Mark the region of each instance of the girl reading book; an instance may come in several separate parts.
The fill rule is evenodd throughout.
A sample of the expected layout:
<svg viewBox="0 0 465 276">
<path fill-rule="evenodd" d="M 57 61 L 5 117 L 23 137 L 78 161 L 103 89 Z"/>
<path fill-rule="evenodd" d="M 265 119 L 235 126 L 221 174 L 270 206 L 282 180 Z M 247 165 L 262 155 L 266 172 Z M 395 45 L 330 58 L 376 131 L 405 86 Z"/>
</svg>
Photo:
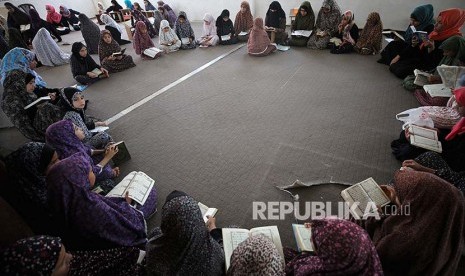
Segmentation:
<svg viewBox="0 0 465 276">
<path fill-rule="evenodd" d="M 210 14 L 206 13 L 203 19 L 204 23 L 203 24 L 203 32 L 202 36 L 198 41 L 197 43 L 202 47 L 206 47 L 213 46 L 217 45 L 219 41 L 219 38 L 217 34 L 216 25 L 214 17 Z"/>
<path fill-rule="evenodd" d="M 181 44 L 181 49 L 195 49 L 197 45 L 196 45 L 194 32 L 185 12 L 181 11 L 176 21 L 175 26 L 175 30 L 176 34 L 181 41 L 182 45 Z"/>
<path fill-rule="evenodd" d="M 101 36 L 99 44 L 99 49 L 98 51 L 101 65 L 111 73 L 118 72 L 131 68 L 136 66 L 131 56 L 130 55 L 122 54 L 114 55 L 117 53 L 121 53 L 122 50 L 119 44 L 112 38 L 111 34 L 108 30 L 104 30 L 101 32 Z"/>
<path fill-rule="evenodd" d="M 168 21 L 166 20 L 162 20 L 160 26 L 159 35 L 159 39 L 160 49 L 164 51 L 166 53 L 177 51 L 181 46 L 181 41 L 176 34 L 171 28 Z"/>
<path fill-rule="evenodd" d="M 75 42 L 72 46 L 72 55 L 70 60 L 71 70 L 73 76 L 76 81 L 82 84 L 86 85 L 94 83 L 104 77 L 109 77 L 108 71 L 104 68 L 97 64 L 89 54 L 86 46 L 79 42 Z M 97 69 L 104 74 L 99 75 L 95 73 Z"/>
<path fill-rule="evenodd" d="M 140 21 L 136 23 L 136 28 L 135 30 L 133 46 L 137 55 L 139 55 L 144 59 L 153 58 L 143 53 L 146 50 L 155 47 L 153 42 L 148 33 L 148 31 L 144 22 Z M 161 55 L 161 51 L 160 53 L 155 56 L 155 57 L 159 57 Z"/>
</svg>

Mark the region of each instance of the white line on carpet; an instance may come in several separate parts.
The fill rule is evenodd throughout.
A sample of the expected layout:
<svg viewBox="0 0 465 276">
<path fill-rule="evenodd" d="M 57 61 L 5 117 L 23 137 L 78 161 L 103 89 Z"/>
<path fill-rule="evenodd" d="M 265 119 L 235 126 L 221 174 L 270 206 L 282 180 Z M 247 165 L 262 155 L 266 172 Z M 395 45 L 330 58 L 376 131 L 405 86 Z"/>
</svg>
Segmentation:
<svg viewBox="0 0 465 276">
<path fill-rule="evenodd" d="M 150 95 L 144 98 L 130 106 L 106 120 L 107 123 L 109 124 L 121 118 L 146 103 L 158 96 L 166 92 L 170 89 L 181 83 L 212 65 L 231 54 L 247 44 L 242 44 L 237 47 L 222 55 L 207 63 L 193 71 L 173 82 L 162 88 Z"/>
</svg>

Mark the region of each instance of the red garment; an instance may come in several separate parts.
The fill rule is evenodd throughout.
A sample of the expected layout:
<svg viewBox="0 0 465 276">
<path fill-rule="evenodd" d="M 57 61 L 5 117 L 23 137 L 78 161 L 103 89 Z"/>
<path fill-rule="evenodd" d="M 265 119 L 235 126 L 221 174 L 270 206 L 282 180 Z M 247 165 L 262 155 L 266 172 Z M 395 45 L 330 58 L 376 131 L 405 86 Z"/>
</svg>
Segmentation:
<svg viewBox="0 0 465 276">
<path fill-rule="evenodd" d="M 446 136 L 445 141 L 449 141 L 453 139 L 458 135 L 465 133 L 465 117 L 462 117 L 462 118 L 452 129 L 450 133 Z M 465 87 L 461 87 L 454 90 L 454 94 L 457 102 L 460 106 L 465 106 Z"/>
<path fill-rule="evenodd" d="M 134 37 L 134 44 L 133 44 L 136 54 L 140 55 L 142 54 L 144 50 L 149 48 L 154 47 L 154 44 L 148 33 L 148 31 L 144 22 L 139 20 L 136 24 Z M 141 32 L 141 28 L 142 29 L 145 28 L 147 32 L 143 33 Z"/>
<path fill-rule="evenodd" d="M 438 32 L 436 29 L 431 32 L 429 36 L 431 40 L 441 41 L 446 39 L 452 36 L 458 35 L 462 35 L 460 31 L 461 28 L 465 22 L 465 10 L 458 8 L 450 8 L 452 9 L 447 9 L 440 12 L 438 16 L 441 16 L 442 26 L 442 31 Z"/>
<path fill-rule="evenodd" d="M 242 11 L 239 11 L 236 16 L 234 24 L 235 30 L 236 35 L 237 35 L 242 31 L 244 31 L 249 32 L 250 30 L 253 26 L 253 16 L 252 16 L 249 3 L 247 1 L 243 1 L 241 4 L 241 8 L 244 7 L 246 8 L 246 12 L 242 14 Z"/>
<path fill-rule="evenodd" d="M 61 22 L 62 16 L 59 12 L 58 14 L 55 9 L 52 5 L 48 4 L 46 5 L 47 15 L 46 20 L 51 23 L 55 23 L 58 24 Z"/>
</svg>

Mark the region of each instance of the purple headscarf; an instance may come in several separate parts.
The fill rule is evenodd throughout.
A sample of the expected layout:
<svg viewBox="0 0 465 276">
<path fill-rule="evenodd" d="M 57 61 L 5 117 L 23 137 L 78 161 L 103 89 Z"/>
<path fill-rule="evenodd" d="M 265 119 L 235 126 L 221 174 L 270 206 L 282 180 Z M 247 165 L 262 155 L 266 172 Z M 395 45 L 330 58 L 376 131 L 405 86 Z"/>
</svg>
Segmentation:
<svg viewBox="0 0 465 276">
<path fill-rule="evenodd" d="M 134 24 L 137 24 L 138 21 L 142 21 L 146 25 L 148 33 L 151 38 L 155 37 L 158 33 L 157 32 L 154 28 L 153 26 L 147 18 L 138 10 L 133 10 L 132 13 L 133 17 L 135 21 Z"/>
<path fill-rule="evenodd" d="M 119 246 L 144 246 L 147 241 L 145 220 L 142 213 L 129 205 L 124 198 L 104 197 L 91 191 L 88 176 L 91 166 L 85 153 L 77 153 L 60 161 L 53 166 L 47 176 L 48 194 L 49 205 L 54 213 L 54 218 L 59 226 L 60 235 L 68 249 L 76 250 L 98 249 L 113 248 Z"/>
<path fill-rule="evenodd" d="M 313 242 L 316 248 L 316 255 L 312 256 L 304 255 L 300 255 L 286 265 L 286 274 L 301 275 L 363 275 L 368 276 L 383 275 L 382 266 L 375 248 L 366 231 L 357 225 L 347 220 L 336 219 L 314 220 L 311 227 Z"/>
<path fill-rule="evenodd" d="M 174 27 L 174 25 L 176 21 L 177 17 L 175 13 L 172 9 L 168 4 L 164 4 L 163 7 L 166 10 L 167 14 L 165 16 L 169 22 L 171 27 Z"/>
</svg>

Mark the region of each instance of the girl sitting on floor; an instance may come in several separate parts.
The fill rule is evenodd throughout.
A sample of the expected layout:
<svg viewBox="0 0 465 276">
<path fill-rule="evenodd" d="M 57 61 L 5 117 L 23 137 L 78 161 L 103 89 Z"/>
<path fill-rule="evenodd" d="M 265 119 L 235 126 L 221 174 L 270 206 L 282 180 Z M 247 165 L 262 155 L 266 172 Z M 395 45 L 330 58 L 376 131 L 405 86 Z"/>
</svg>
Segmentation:
<svg viewBox="0 0 465 276">
<path fill-rule="evenodd" d="M 175 24 L 175 32 L 178 37 L 181 41 L 181 49 L 196 49 L 195 35 L 190 23 L 185 12 L 181 11 Z"/>
<path fill-rule="evenodd" d="M 140 21 L 136 23 L 136 28 L 135 30 L 133 46 L 137 55 L 140 55 L 143 59 L 152 58 L 144 54 L 145 50 L 150 48 L 155 47 L 153 42 L 148 33 L 148 31 L 144 22 Z M 154 57 L 155 58 L 156 58 L 160 56 L 161 52 Z"/>
<path fill-rule="evenodd" d="M 119 44 L 112 38 L 111 33 L 107 30 L 103 30 L 101 33 L 101 38 L 99 44 L 98 51 L 101 65 L 111 73 L 119 72 L 136 66 L 133 61 L 131 56 L 123 53 L 116 56 L 113 54 L 117 53 L 121 53 L 122 50 Z"/>
<path fill-rule="evenodd" d="M 86 85 L 94 83 L 103 78 L 109 77 L 109 74 L 107 70 L 101 66 L 97 64 L 89 54 L 85 45 L 80 42 L 75 42 L 72 46 L 72 55 L 70 60 L 71 70 L 73 76 L 76 81 L 82 84 Z M 95 69 L 101 70 L 102 74 L 98 75 L 95 71 Z"/>
<path fill-rule="evenodd" d="M 159 35 L 159 39 L 160 49 L 164 51 L 166 53 L 177 51 L 181 46 L 181 41 L 176 34 L 171 28 L 168 21 L 167 20 L 163 20 L 160 25 Z"/>
<path fill-rule="evenodd" d="M 202 47 L 206 47 L 213 46 L 217 45 L 219 41 L 219 38 L 217 34 L 215 21 L 213 16 L 212 15 L 208 13 L 204 15 L 203 22 L 204 20 L 203 27 L 203 31 L 204 31 L 202 36 L 198 41 L 197 43 Z"/>
</svg>

